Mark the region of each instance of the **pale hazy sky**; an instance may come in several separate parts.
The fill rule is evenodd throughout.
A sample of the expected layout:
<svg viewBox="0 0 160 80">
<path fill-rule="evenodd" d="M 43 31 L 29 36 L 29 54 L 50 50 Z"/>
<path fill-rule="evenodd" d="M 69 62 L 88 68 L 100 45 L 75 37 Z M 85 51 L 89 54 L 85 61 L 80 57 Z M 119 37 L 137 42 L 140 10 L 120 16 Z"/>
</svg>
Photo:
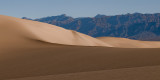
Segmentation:
<svg viewBox="0 0 160 80">
<path fill-rule="evenodd" d="M 1 15 L 5 15 L 17 17 L 21 17 L 38 18 L 48 16 L 53 16 L 62 14 L 66 14 L 73 17 L 92 17 L 96 15 L 97 14 L 113 15 L 122 14 L 139 12 L 140 13 L 160 13 L 160 0 L 0 0 L 0 13 Z"/>
</svg>

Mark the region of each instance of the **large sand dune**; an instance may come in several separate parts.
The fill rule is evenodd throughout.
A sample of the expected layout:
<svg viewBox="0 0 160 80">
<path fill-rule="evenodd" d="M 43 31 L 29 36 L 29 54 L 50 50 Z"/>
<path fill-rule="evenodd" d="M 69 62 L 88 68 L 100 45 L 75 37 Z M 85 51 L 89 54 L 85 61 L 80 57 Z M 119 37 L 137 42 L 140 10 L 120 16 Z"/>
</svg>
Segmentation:
<svg viewBox="0 0 160 80">
<path fill-rule="evenodd" d="M 14 79 L 15 80 L 74 80 L 108 80 L 106 79 L 113 80 L 123 80 L 127 79 L 132 80 L 148 80 L 146 79 L 158 80 L 159 79 L 156 74 L 160 74 L 159 70 L 160 60 L 160 51 L 158 43 L 153 45 L 155 42 L 151 42 L 133 41 L 135 45 L 131 44 L 132 41 L 133 40 L 124 40 L 118 39 L 120 40 L 110 38 L 108 39 L 105 38 L 101 39 L 97 39 L 74 31 L 68 30 L 55 26 L 44 23 L 33 21 L 20 19 L 12 17 L 4 16 L 0 16 L 0 80 Z M 115 40 L 117 42 L 110 42 Z M 149 68 L 146 66 L 151 66 Z M 144 68 L 137 68 L 142 67 Z M 138 76 L 131 76 L 136 75 Z M 129 41 L 131 42 L 126 42 Z"/>
<path fill-rule="evenodd" d="M 0 47 L 1 48 L 6 46 L 8 49 L 8 46 L 14 46 L 14 48 L 16 43 L 16 46 L 21 46 L 19 45 L 26 46 L 30 46 L 32 41 L 35 40 L 43 42 L 54 43 L 60 44 L 73 45 L 90 46 L 106 46 L 110 47 L 112 46 L 108 45 L 101 41 L 86 35 L 70 30 L 62 29 L 64 28 L 59 27 L 44 23 L 42 23 L 34 21 L 20 19 L 12 17 L 4 16 L 1 15 L 0 18 L 0 34 L 1 38 L 0 43 L 1 44 Z"/>
</svg>

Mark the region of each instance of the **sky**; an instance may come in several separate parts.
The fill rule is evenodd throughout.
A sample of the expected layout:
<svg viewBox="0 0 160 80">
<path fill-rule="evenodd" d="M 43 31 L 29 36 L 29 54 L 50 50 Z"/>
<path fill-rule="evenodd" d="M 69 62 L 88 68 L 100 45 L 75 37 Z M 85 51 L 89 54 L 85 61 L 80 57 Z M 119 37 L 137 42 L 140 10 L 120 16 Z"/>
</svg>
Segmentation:
<svg viewBox="0 0 160 80">
<path fill-rule="evenodd" d="M 0 15 L 6 15 L 20 18 L 22 17 L 35 18 L 39 18 L 43 17 L 60 15 L 61 14 L 65 14 L 69 16 L 76 17 L 92 17 L 98 14 L 111 15 L 115 15 L 131 13 L 136 13 L 134 12 L 143 13 L 160 13 L 160 0 L 0 0 Z"/>
</svg>

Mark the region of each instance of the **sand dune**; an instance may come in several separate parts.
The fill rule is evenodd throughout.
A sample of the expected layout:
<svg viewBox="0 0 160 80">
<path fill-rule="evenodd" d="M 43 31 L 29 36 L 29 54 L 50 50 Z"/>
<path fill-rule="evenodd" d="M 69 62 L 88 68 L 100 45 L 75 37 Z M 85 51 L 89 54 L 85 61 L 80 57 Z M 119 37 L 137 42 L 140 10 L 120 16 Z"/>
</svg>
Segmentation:
<svg viewBox="0 0 160 80">
<path fill-rule="evenodd" d="M 20 19 L 12 17 L 4 16 L 0 16 L 0 80 L 15 79 L 15 80 L 19 78 L 29 80 L 29 79 L 25 77 L 33 77 L 33 79 L 37 79 L 41 76 L 45 76 L 52 75 L 54 76 L 59 75 L 63 75 L 60 77 L 56 77 L 58 78 L 52 77 L 48 80 L 63 80 L 61 77 L 65 76 L 63 77 L 67 80 L 66 76 L 73 73 L 74 74 L 67 79 L 70 80 L 75 80 L 73 76 L 77 75 L 80 77 L 76 77 L 76 80 L 84 80 L 88 78 L 91 80 L 96 80 L 100 79 L 105 80 L 109 77 L 100 77 L 100 74 L 103 76 L 110 76 L 109 72 L 114 75 L 118 78 L 124 79 L 125 75 L 120 74 L 124 73 L 128 74 L 127 79 L 133 78 L 132 73 L 137 75 L 139 74 L 132 72 L 138 69 L 135 67 L 144 67 L 144 71 L 140 71 L 141 73 L 145 73 L 149 75 L 153 80 L 158 78 L 154 74 L 148 74 L 146 69 L 149 69 L 145 66 L 158 66 L 149 72 L 155 71 L 159 70 L 160 60 L 160 53 L 159 55 L 160 50 L 157 41 L 154 45 L 152 44 L 156 42 L 150 42 L 134 41 L 126 39 L 125 40 L 108 38 L 110 39 L 97 39 L 74 31 L 68 30 L 55 26 L 44 23 L 33 21 Z M 140 74 L 135 78 L 141 80 L 146 80 L 150 78 L 144 77 L 140 77 L 146 75 Z M 132 71 L 131 73 L 126 73 L 126 68 L 133 68 L 129 71 Z M 111 77 L 108 79 L 113 80 L 117 80 Z M 157 71 L 156 74 L 160 74 L 160 72 Z M 135 44 L 131 44 L 132 41 Z M 114 70 L 118 68 L 120 70 Z M 119 78 L 118 75 L 122 75 Z M 120 46 L 121 48 L 116 48 Z M 124 49 L 123 47 L 128 47 Z M 88 72 L 84 74 L 83 72 Z M 95 77 L 90 77 L 93 75 Z M 148 46 L 145 48 L 143 47 Z"/>
<path fill-rule="evenodd" d="M 109 37 L 99 37 L 96 39 L 102 40 L 100 41 L 106 42 L 106 43 L 115 47 L 124 48 L 160 48 L 160 42 L 158 41 L 145 41 L 133 40 L 125 38 L 121 38 Z"/>
<path fill-rule="evenodd" d="M 0 43 L 0 49 L 3 48 L 5 48 L 5 45 L 8 49 L 8 45 L 10 47 L 15 47 L 15 43 L 17 47 L 20 46 L 24 47 L 28 46 L 32 47 L 37 45 L 33 45 L 35 40 L 50 43 L 63 44 L 67 45 L 71 45 L 90 46 L 98 46 L 113 47 L 132 48 L 159 48 L 160 46 L 160 42 L 139 41 L 135 40 L 131 40 L 123 38 L 119 38 L 103 37 L 97 39 L 86 35 L 75 31 L 69 30 L 56 26 L 44 23 L 33 21 L 27 20 L 11 17 L 1 15 L 0 18 L 0 34 L 1 38 Z"/>
<path fill-rule="evenodd" d="M 4 16 L 1 15 L 0 18 L 0 34 L 1 38 L 0 43 L 1 44 L 0 47 L 1 48 L 5 46 L 8 48 L 9 47 L 6 45 L 10 44 L 9 46 L 11 46 L 13 42 L 14 43 L 13 45 L 14 47 L 16 43 L 16 46 L 23 45 L 28 46 L 32 44 L 30 42 L 33 40 L 38 40 L 43 42 L 54 43 L 60 44 L 73 45 L 93 46 L 111 46 L 106 44 L 101 41 L 91 37 L 74 31 L 63 29 L 63 28 L 48 24 L 44 23 L 42 23 L 34 21 L 20 19 L 12 17 Z"/>
</svg>

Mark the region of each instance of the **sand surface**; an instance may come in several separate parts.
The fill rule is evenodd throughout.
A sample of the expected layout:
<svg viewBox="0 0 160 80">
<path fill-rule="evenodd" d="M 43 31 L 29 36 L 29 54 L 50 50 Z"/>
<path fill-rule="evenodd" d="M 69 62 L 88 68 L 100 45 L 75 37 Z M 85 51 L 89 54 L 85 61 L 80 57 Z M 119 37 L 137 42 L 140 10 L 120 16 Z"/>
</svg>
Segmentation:
<svg viewBox="0 0 160 80">
<path fill-rule="evenodd" d="M 10 48 L 13 42 L 13 48 L 15 44 L 18 46 L 30 46 L 34 39 L 35 40 L 40 41 L 48 43 L 55 43 L 60 44 L 73 45 L 90 46 L 106 46 L 111 47 L 111 46 L 99 40 L 83 34 L 71 30 L 67 30 L 63 28 L 48 24 L 34 21 L 26 20 L 12 17 L 4 16 L 1 15 L 0 18 L 0 34 L 1 38 L 0 43 L 0 48 L 5 48 L 6 45 L 7 49 L 9 44 Z"/>
<path fill-rule="evenodd" d="M 99 37 L 96 39 L 98 39 L 106 43 L 115 47 L 124 48 L 160 48 L 160 42 L 158 41 L 147 41 L 133 40 L 125 38 L 121 38 L 111 37 Z"/>
<path fill-rule="evenodd" d="M 159 42 L 148 42 L 138 41 L 125 39 L 126 44 L 123 39 L 119 38 L 114 39 L 110 38 L 106 39 L 106 38 L 97 39 L 74 31 L 68 30 L 55 26 L 44 23 L 33 21 L 20 19 L 12 17 L 4 16 L 1 15 L 0 18 L 0 80 L 6 80 L 10 79 L 17 80 L 108 80 L 106 79 L 113 80 L 159 80 L 160 68 L 160 55 Z M 134 44 L 130 44 L 133 41 Z"/>
<path fill-rule="evenodd" d="M 17 79 L 10 79 L 13 80 L 160 80 L 160 73 L 159 75 L 160 71 L 160 66 L 150 66 L 148 67 L 140 67 L 132 68 L 116 69 L 109 70 L 95 71 L 88 72 L 74 73 L 67 74 L 53 75 L 44 76 L 34 77 L 21 78 Z"/>
</svg>

